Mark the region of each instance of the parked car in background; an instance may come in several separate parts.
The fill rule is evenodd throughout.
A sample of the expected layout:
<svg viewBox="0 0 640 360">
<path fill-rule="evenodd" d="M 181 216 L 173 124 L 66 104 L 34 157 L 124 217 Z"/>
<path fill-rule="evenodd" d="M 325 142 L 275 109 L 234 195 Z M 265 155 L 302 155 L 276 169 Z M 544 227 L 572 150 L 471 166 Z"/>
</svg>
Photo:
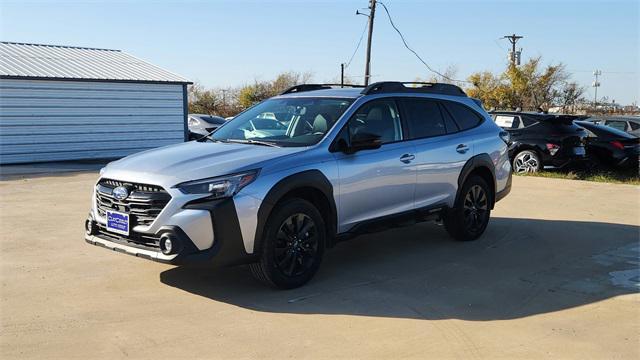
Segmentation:
<svg viewBox="0 0 640 360">
<path fill-rule="evenodd" d="M 560 168 L 586 160 L 586 151 L 584 146 L 587 134 L 584 129 L 574 124 L 573 121 L 584 119 L 585 117 L 566 115 L 559 115 L 540 113 L 501 111 L 490 112 L 496 124 L 510 133 L 511 139 L 509 154 L 512 164 L 513 171 L 518 173 L 535 172 L 541 170 L 546 166 Z"/>
<path fill-rule="evenodd" d="M 629 167 L 638 166 L 640 147 L 640 138 L 628 133 L 608 126 L 596 124 L 588 121 L 576 121 L 575 124 L 586 129 L 587 133 L 586 151 L 588 157 L 598 163 L 610 166 L 625 167 Z"/>
<path fill-rule="evenodd" d="M 200 139 L 205 136 L 209 134 L 220 126 L 225 123 L 225 119 L 221 117 L 203 114 L 189 114 L 188 119 L 189 140 L 195 140 Z"/>
<path fill-rule="evenodd" d="M 636 136 L 640 136 L 640 117 L 636 116 L 613 116 L 611 117 L 594 117 L 589 119 L 589 120 L 601 125 L 605 125 L 634 135 Z"/>
</svg>

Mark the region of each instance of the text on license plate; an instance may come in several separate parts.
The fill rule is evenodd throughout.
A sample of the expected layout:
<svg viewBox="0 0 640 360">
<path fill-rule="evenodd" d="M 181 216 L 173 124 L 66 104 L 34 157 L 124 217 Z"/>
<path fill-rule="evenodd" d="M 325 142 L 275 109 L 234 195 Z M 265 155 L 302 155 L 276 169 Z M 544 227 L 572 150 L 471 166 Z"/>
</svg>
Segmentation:
<svg viewBox="0 0 640 360">
<path fill-rule="evenodd" d="M 129 216 L 128 214 L 112 211 L 106 211 L 107 221 L 107 230 L 116 233 L 129 236 Z"/>
</svg>

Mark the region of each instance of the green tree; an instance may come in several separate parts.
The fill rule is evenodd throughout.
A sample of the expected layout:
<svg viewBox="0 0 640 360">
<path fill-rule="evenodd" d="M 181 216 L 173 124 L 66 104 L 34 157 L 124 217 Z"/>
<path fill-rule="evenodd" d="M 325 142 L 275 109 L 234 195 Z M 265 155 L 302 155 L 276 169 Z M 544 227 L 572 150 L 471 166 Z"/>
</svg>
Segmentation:
<svg viewBox="0 0 640 360">
<path fill-rule="evenodd" d="M 487 108 L 501 108 L 512 109 L 519 108 L 523 110 L 547 110 L 556 103 L 564 101 L 565 91 L 569 91 L 566 95 L 576 95 L 566 88 L 567 81 L 570 77 L 563 64 L 549 65 L 541 70 L 541 57 L 531 59 L 521 66 L 509 64 L 503 74 L 495 75 L 488 71 L 472 74 L 468 79 L 472 85 L 465 90 L 471 96 L 481 99 Z M 581 95 L 582 91 L 573 101 L 577 101 Z M 572 90 L 579 90 L 578 87 Z"/>
<path fill-rule="evenodd" d="M 286 72 L 278 75 L 274 80 L 268 81 L 256 81 L 251 85 L 246 85 L 239 90 L 238 101 L 240 107 L 245 108 L 249 107 L 256 103 L 278 94 L 290 87 L 299 84 L 303 84 L 308 82 L 312 76 L 311 73 Z"/>
<path fill-rule="evenodd" d="M 221 101 L 216 93 L 212 90 L 206 90 L 200 83 L 195 83 L 189 87 L 188 91 L 189 113 L 197 113 L 214 115 L 217 107 Z"/>
</svg>

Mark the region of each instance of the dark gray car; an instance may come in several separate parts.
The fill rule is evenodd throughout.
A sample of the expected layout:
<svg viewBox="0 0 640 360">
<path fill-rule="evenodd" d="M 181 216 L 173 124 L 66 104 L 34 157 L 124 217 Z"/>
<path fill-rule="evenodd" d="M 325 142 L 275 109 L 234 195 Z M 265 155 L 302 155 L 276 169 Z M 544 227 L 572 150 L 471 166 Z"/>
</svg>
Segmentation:
<svg viewBox="0 0 640 360">
<path fill-rule="evenodd" d="M 612 116 L 608 117 L 602 117 L 592 118 L 588 120 L 600 125 L 605 125 L 640 137 L 640 117 L 636 116 Z"/>
<path fill-rule="evenodd" d="M 189 140 L 196 140 L 201 138 L 207 135 L 216 129 L 220 126 L 225 123 L 225 119 L 221 117 L 203 114 L 189 114 L 188 119 Z"/>
</svg>

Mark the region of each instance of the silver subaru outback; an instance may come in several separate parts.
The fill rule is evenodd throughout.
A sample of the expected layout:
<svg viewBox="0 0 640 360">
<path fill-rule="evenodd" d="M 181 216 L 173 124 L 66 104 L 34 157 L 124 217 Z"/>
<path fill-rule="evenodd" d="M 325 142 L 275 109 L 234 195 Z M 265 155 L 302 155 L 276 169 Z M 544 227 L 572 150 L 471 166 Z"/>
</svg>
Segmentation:
<svg viewBox="0 0 640 360">
<path fill-rule="evenodd" d="M 511 187 L 511 170 L 508 155 L 508 134 L 498 128 L 476 99 L 469 98 L 460 88 L 450 84 L 381 82 L 365 87 L 338 88 L 328 85 L 299 85 L 248 109 L 203 139 L 138 153 L 108 164 L 102 171 L 94 189 L 92 209 L 85 224 L 87 242 L 124 253 L 171 264 L 210 264 L 222 266 L 248 264 L 255 277 L 269 285 L 281 288 L 297 288 L 310 280 L 319 268 L 325 249 L 353 236 L 386 228 L 429 220 L 441 220 L 450 235 L 460 241 L 474 240 L 484 233 L 495 203 L 507 195 Z"/>
</svg>

